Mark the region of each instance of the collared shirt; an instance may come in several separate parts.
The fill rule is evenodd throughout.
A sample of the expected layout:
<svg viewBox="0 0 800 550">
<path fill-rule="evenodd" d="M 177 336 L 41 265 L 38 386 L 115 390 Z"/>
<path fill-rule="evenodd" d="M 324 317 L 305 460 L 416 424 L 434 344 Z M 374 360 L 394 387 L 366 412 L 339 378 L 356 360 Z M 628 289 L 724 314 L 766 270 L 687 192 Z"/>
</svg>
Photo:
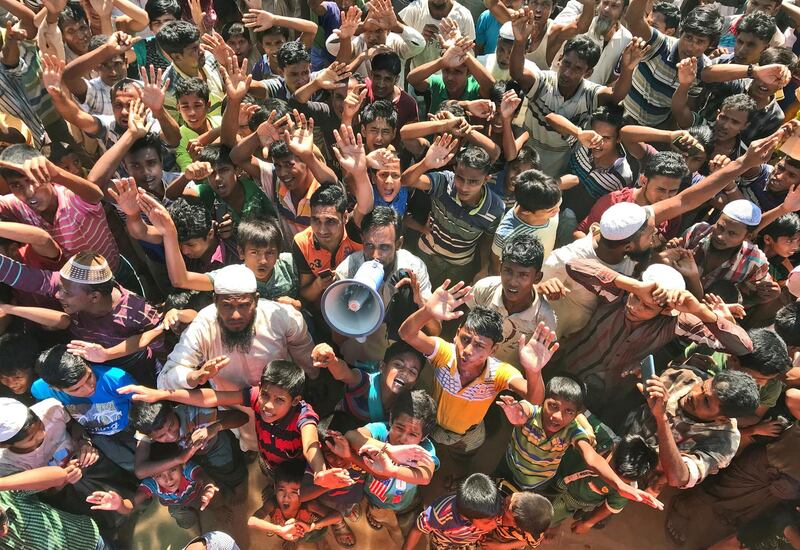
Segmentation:
<svg viewBox="0 0 800 550">
<path fill-rule="evenodd" d="M 658 126 L 669 118 L 671 111 L 671 99 L 678 86 L 677 65 L 680 60 L 678 52 L 678 38 L 665 35 L 652 28 L 652 35 L 647 44 L 652 48 L 639 64 L 633 74 L 631 90 L 622 103 L 627 115 L 634 119 L 637 124 L 648 126 Z M 697 75 L 701 73 L 704 67 L 711 62 L 704 54 L 698 61 Z"/>
<path fill-rule="evenodd" d="M 0 84 L 3 92 L 0 96 L 0 111 L 10 114 L 20 120 L 30 129 L 34 143 L 37 148 L 42 146 L 45 140 L 45 130 L 44 125 L 39 115 L 29 100 L 23 80 L 22 75 L 28 68 L 23 57 L 16 68 L 9 68 L 4 65 L 0 64 Z"/>
<path fill-rule="evenodd" d="M 307 425 L 312 425 L 316 426 L 319 422 L 319 417 L 310 405 L 302 400 L 297 405 L 293 406 L 285 416 L 274 422 L 267 422 L 261 417 L 259 402 L 260 388 L 257 386 L 244 389 L 243 394 L 248 405 L 253 411 L 259 452 L 264 461 L 273 468 L 279 464 L 300 457 L 303 451 L 301 432 L 302 428 Z"/>
<path fill-rule="evenodd" d="M 620 145 L 618 149 L 618 156 L 610 167 L 606 168 L 596 166 L 591 150 L 574 140 L 570 140 L 574 143 L 569 162 L 570 173 L 576 175 L 587 193 L 595 200 L 611 192 L 632 186 L 633 180 L 633 174 L 626 158 L 626 152 Z"/>
<path fill-rule="evenodd" d="M 463 386 L 458 372 L 455 345 L 436 336 L 434 350 L 428 358 L 435 371 L 433 396 L 437 403 L 437 423 L 444 429 L 461 434 L 482 421 L 489 407 L 499 393 L 509 388 L 510 382 L 523 376 L 516 368 L 493 357 L 489 358 L 482 373 L 467 385 Z"/>
<path fill-rule="evenodd" d="M 677 316 L 660 315 L 650 320 L 638 322 L 630 321 L 626 315 L 627 293 L 617 288 L 614 282 L 618 273 L 592 260 L 572 260 L 567 263 L 567 274 L 599 297 L 600 303 L 584 329 L 561 342 L 561 347 L 564 351 L 560 358 L 563 370 L 582 378 L 592 391 L 607 398 L 621 380 L 624 372 L 638 365 L 647 355 L 660 349 L 677 337 L 681 337 L 741 356 L 752 351 L 752 343 L 744 330 L 737 325 L 721 317 L 714 323 L 705 323 L 692 314 L 682 312 Z"/>
<path fill-rule="evenodd" d="M 632 187 L 625 187 L 604 195 L 597 200 L 587 216 L 578 225 L 576 229 L 585 233 L 588 232 L 592 224 L 599 223 L 603 213 L 609 208 L 614 205 L 623 202 L 635 202 L 635 197 L 636 189 Z M 671 239 L 679 234 L 681 217 L 664 221 L 655 228 L 667 239 Z"/>
<path fill-rule="evenodd" d="M 708 422 L 702 422 L 687 415 L 678 403 L 697 384 L 702 383 L 702 379 L 691 370 L 683 369 L 668 369 L 661 376 L 661 380 L 664 384 L 668 393 L 666 413 L 671 431 L 683 460 L 689 471 L 689 478 L 683 489 L 693 487 L 709 476 L 728 466 L 733 458 L 739 446 L 740 436 L 735 419 L 725 419 Z M 633 418 L 628 428 L 628 434 L 642 436 L 653 449 L 658 450 L 658 440 L 656 422 L 647 406 L 643 405 Z"/>
<path fill-rule="evenodd" d="M 416 526 L 420 531 L 430 536 L 431 542 L 440 547 L 452 548 L 478 542 L 486 532 L 479 529 L 468 519 L 459 514 L 456 499 L 456 494 L 442 496 L 437 499 L 418 516 Z"/>
<path fill-rule="evenodd" d="M 211 186 L 207 182 L 199 183 L 196 187 L 197 192 L 207 209 L 212 212 L 215 220 L 220 223 L 225 215 L 229 214 L 235 225 L 244 217 L 251 217 L 263 219 L 268 218 L 276 218 L 277 214 L 271 201 L 254 181 L 248 177 L 239 177 L 237 183 L 241 186 L 244 197 L 241 210 L 237 211 L 228 203 L 217 195 Z"/>
<path fill-rule="evenodd" d="M 503 287 L 499 276 L 484 277 L 473 285 L 471 297 L 467 304 L 471 308 L 478 306 L 486 307 L 499 312 L 503 319 L 503 340 L 499 343 L 494 356 L 498 359 L 515 366 L 519 366 L 519 337 L 525 335 L 526 342 L 532 335 L 539 323 L 543 321 L 549 329 L 555 330 L 557 325 L 557 319 L 547 299 L 533 291 L 533 302 L 528 308 L 520 312 L 509 314 L 505 307 L 503 300 Z"/>
<path fill-rule="evenodd" d="M 202 74 L 199 76 L 208 84 L 210 105 L 208 115 L 221 115 L 221 103 L 226 94 L 220 70 L 220 64 L 211 53 L 203 51 L 203 63 L 199 70 Z M 175 95 L 176 86 L 181 82 L 192 77 L 184 73 L 173 63 L 163 74 L 162 83 L 169 79 L 170 83 L 166 93 L 164 106 L 177 121 L 181 120 L 177 105 L 177 99 Z"/>
<path fill-rule="evenodd" d="M 385 46 L 390 50 L 394 52 L 404 61 L 420 54 L 426 48 L 426 41 L 420 32 L 408 25 L 403 25 L 403 33 L 390 32 L 386 35 Z M 351 55 L 355 57 L 362 53 L 366 53 L 368 48 L 363 35 L 358 35 L 351 38 Z M 329 34 L 325 45 L 328 52 L 335 57 L 338 53 L 340 48 L 340 40 L 338 34 Z M 370 63 L 368 59 L 363 62 L 353 71 L 366 77 L 369 73 Z M 404 83 L 401 78 L 400 84 Z"/>
<path fill-rule="evenodd" d="M 747 294 L 755 294 L 755 284 L 762 280 L 771 280 L 768 273 L 769 267 L 767 258 L 758 246 L 745 240 L 732 257 L 724 262 L 712 271 L 706 272 L 704 268 L 711 245 L 711 236 L 713 229 L 713 225 L 702 222 L 692 226 L 684 233 L 682 246 L 694 252 L 696 263 L 701 273 L 701 281 L 704 288 L 708 288 L 715 282 L 719 280 L 727 280 L 737 285 L 741 291 Z"/>
<path fill-rule="evenodd" d="M 295 206 L 290 191 L 283 182 L 279 179 L 272 163 L 257 159 L 260 171 L 260 187 L 277 208 L 279 218 L 283 227 L 284 239 L 290 243 L 293 236 L 301 232 L 310 226 L 311 208 L 310 199 L 313 194 L 321 185 L 313 178 L 304 197 Z"/>
<path fill-rule="evenodd" d="M 473 207 L 467 207 L 458 200 L 454 183 L 455 173 L 448 171 L 430 172 L 426 174 L 430 180 L 431 211 L 429 215 L 428 224 L 431 228 L 431 233 L 421 236 L 418 247 L 425 254 L 441 256 L 453 265 L 467 265 L 472 261 L 477 251 L 479 240 L 486 234 L 492 235 L 496 230 L 504 213 L 503 201 L 487 188 L 483 189 L 483 196 L 478 205 Z"/>
<path fill-rule="evenodd" d="M 292 254 L 288 252 L 281 252 L 273 268 L 271 276 L 265 281 L 257 280 L 257 290 L 260 297 L 265 299 L 274 300 L 280 297 L 286 296 L 297 299 L 299 298 L 299 278 Z M 215 270 L 206 273 L 213 283 L 214 278 L 219 270 Z"/>
<path fill-rule="evenodd" d="M 576 419 L 551 436 L 546 433 L 542 419 L 543 408 L 539 405 L 533 405 L 525 400 L 520 402 L 528 418 L 524 425 L 514 427 L 505 458 L 506 464 L 513 473 L 513 481 L 524 490 L 532 489 L 548 481 L 557 471 L 562 458 L 568 449 L 580 441 L 593 441 L 593 433 Z"/>
<path fill-rule="evenodd" d="M 181 469 L 181 479 L 177 488 L 172 492 L 168 492 L 163 489 L 153 477 L 143 478 L 137 491 L 149 497 L 156 496 L 162 505 L 169 506 L 184 506 L 192 503 L 199 498 L 203 488 L 200 483 L 198 478 L 202 472 L 201 467 L 191 462 L 187 462 Z"/>
<path fill-rule="evenodd" d="M 68 413 L 61 403 L 54 399 L 46 399 L 28 407 L 42 422 L 47 435 L 39 447 L 29 453 L 21 454 L 16 453 L 7 448 L 0 448 L 0 477 L 47 466 L 63 466 L 67 464 L 75 449 L 72 438 L 68 431 L 67 426 L 71 419 Z"/>
<path fill-rule="evenodd" d="M 294 236 L 292 252 L 299 274 L 306 274 L 313 273 L 316 277 L 322 272 L 329 269 L 333 271 L 347 256 L 362 249 L 362 245 L 350 239 L 345 231 L 336 251 L 332 253 L 320 245 L 313 233 L 312 228 L 309 227 Z"/>
<path fill-rule="evenodd" d="M 422 33 L 426 25 L 432 24 L 438 27 L 440 20 L 433 18 L 430 13 L 427 0 L 415 0 L 398 12 L 399 18 L 407 25 Z M 458 26 L 461 35 L 474 40 L 476 36 L 473 16 L 468 9 L 456 1 L 453 0 L 451 9 L 447 17 L 453 19 Z M 436 39 L 428 42 L 422 52 L 411 58 L 411 67 L 414 68 L 439 58 L 443 53 Z"/>
<path fill-rule="evenodd" d="M 531 225 L 525 222 L 516 216 L 515 208 L 512 208 L 504 214 L 498 226 L 494 236 L 491 248 L 493 254 L 501 258 L 504 246 L 509 240 L 518 235 L 529 234 L 535 235 L 541 243 L 544 249 L 544 258 L 547 258 L 554 248 L 555 244 L 559 218 L 558 214 L 549 219 L 543 225 Z"/>
</svg>

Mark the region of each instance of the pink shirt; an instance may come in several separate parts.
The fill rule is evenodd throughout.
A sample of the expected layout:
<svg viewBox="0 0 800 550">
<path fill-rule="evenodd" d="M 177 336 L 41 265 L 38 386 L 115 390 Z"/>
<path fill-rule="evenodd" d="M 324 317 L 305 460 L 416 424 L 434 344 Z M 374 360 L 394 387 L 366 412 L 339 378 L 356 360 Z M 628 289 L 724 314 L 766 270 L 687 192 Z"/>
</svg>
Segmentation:
<svg viewBox="0 0 800 550">
<path fill-rule="evenodd" d="M 25 203 L 10 194 L 0 197 L 0 216 L 6 219 L 35 226 L 46 230 L 62 248 L 66 257 L 85 251 L 94 251 L 103 254 L 113 271 L 117 268 L 119 261 L 119 252 L 107 223 L 102 203 L 92 204 L 85 201 L 68 189 L 58 184 L 53 185 L 58 203 L 56 215 L 52 224 L 47 221 Z"/>
</svg>

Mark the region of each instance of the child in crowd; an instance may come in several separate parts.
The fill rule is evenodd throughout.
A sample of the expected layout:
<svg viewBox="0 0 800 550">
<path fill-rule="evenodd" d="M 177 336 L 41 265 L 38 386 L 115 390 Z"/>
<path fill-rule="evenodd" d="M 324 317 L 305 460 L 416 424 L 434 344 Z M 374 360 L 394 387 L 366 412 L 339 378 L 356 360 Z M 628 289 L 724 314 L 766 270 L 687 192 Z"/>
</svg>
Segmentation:
<svg viewBox="0 0 800 550">
<path fill-rule="evenodd" d="M 31 387 L 36 378 L 35 370 L 35 364 L 41 348 L 34 337 L 27 333 L 7 333 L 0 336 L 0 397 L 11 397 L 29 406 L 37 401 L 31 393 Z"/>
<path fill-rule="evenodd" d="M 517 202 L 515 192 L 517 176 L 523 172 L 530 170 L 540 170 L 538 153 L 532 148 L 527 146 L 523 146 L 515 159 L 505 164 L 503 170 L 497 173 L 489 185 L 490 190 L 503 199 L 506 212 L 514 208 Z"/>
<path fill-rule="evenodd" d="M 502 513 L 498 520 L 495 531 L 484 537 L 482 543 L 490 549 L 495 542 L 498 548 L 536 548 L 543 542 L 545 533 L 551 523 L 553 515 L 553 506 L 546 498 L 531 491 L 520 491 L 506 480 L 501 480 L 498 487 L 503 499 Z"/>
<path fill-rule="evenodd" d="M 790 258 L 795 255 L 800 247 L 800 217 L 795 213 L 788 213 L 780 217 L 759 231 L 757 244 L 767 257 L 769 264 L 769 275 L 779 284 L 784 285 L 793 267 Z"/>
<path fill-rule="evenodd" d="M 219 131 L 214 131 L 219 127 L 221 120 L 220 115 L 208 115 L 210 106 L 208 85 L 202 80 L 198 78 L 190 78 L 184 80 L 174 87 L 178 111 L 183 121 L 180 127 L 181 140 L 176 151 L 176 161 L 181 171 L 185 171 L 197 155 L 197 152 L 189 150 L 190 142 L 197 139 L 202 135 L 205 142 L 212 142 L 219 135 Z"/>
</svg>

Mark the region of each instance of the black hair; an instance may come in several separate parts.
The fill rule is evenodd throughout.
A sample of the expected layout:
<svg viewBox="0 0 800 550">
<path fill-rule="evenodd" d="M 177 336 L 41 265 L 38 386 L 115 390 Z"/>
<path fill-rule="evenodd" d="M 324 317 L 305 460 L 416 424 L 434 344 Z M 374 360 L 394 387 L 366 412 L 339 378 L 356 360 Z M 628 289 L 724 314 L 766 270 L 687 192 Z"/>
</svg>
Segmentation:
<svg viewBox="0 0 800 550">
<path fill-rule="evenodd" d="M 58 17 L 58 28 L 63 31 L 63 26 L 70 22 L 78 22 L 82 21 L 88 24 L 88 16 L 79 2 L 68 2 L 63 10 Z"/>
<path fill-rule="evenodd" d="M 541 171 L 534 169 L 524 171 L 517 175 L 514 190 L 516 201 L 522 209 L 531 212 L 538 210 L 549 209 L 554 207 L 559 204 L 563 193 L 554 179 Z"/>
<path fill-rule="evenodd" d="M 790 370 L 792 362 L 789 356 L 786 344 L 777 333 L 765 328 L 749 329 L 748 334 L 752 342 L 753 351 L 747 354 L 738 356 L 738 362 L 742 367 L 759 373 L 765 376 L 772 376 L 784 374 Z"/>
<path fill-rule="evenodd" d="M 51 143 L 50 153 L 48 159 L 55 164 L 61 161 L 68 155 L 74 154 L 80 157 L 81 153 L 77 146 L 65 142 L 58 141 Z M 25 143 L 24 139 L 18 143 Z"/>
<path fill-rule="evenodd" d="M 125 77 L 121 79 L 112 86 L 110 92 L 110 97 L 113 102 L 117 94 L 121 91 L 131 88 L 135 88 L 140 91 L 142 90 L 142 86 L 140 82 L 130 78 Z"/>
<path fill-rule="evenodd" d="M 610 105 L 608 106 L 602 106 L 591 113 L 589 121 L 590 125 L 596 122 L 600 122 L 608 124 L 614 127 L 618 133 L 625 124 L 623 117 L 624 113 L 623 109 L 615 105 Z"/>
<path fill-rule="evenodd" d="M 222 144 L 212 144 L 204 147 L 200 150 L 197 161 L 210 163 L 215 170 L 218 165 L 225 165 L 234 166 L 234 164 L 230 157 L 231 148 L 226 145 Z"/>
<path fill-rule="evenodd" d="M 291 361 L 285 360 L 273 360 L 268 363 L 261 376 L 260 385 L 263 386 L 268 384 L 276 386 L 288 392 L 293 398 L 301 395 L 305 384 L 305 374 L 301 367 Z"/>
<path fill-rule="evenodd" d="M 682 155 L 676 152 L 668 151 L 659 151 L 652 156 L 644 169 L 644 174 L 645 178 L 649 179 L 656 176 L 675 178 L 683 181 L 689 174 L 687 165 Z"/>
<path fill-rule="evenodd" d="M 0 152 L 0 160 L 17 165 L 23 165 L 25 161 L 42 156 L 40 151 L 29 145 L 22 143 L 10 145 Z M 0 168 L 0 173 L 4 178 L 15 177 L 23 177 L 21 173 L 15 170 L 4 168 Z"/>
<path fill-rule="evenodd" d="M 420 352 L 418 350 L 402 340 L 398 340 L 391 344 L 384 353 L 383 359 L 383 363 L 388 363 L 393 359 L 401 355 L 409 354 L 419 361 L 420 365 L 420 371 L 423 369 L 427 361 L 426 357 Z"/>
<path fill-rule="evenodd" d="M 362 236 L 374 228 L 379 227 L 393 227 L 395 231 L 396 239 L 400 238 L 402 234 L 402 220 L 398 214 L 393 208 L 386 206 L 376 206 L 371 212 L 364 217 L 361 223 L 361 230 Z"/>
<path fill-rule="evenodd" d="M 184 196 L 177 199 L 167 208 L 176 228 L 179 242 L 185 242 L 191 239 L 206 239 L 212 228 L 212 218 L 210 212 L 199 197 L 188 197 Z"/>
<path fill-rule="evenodd" d="M 773 64 L 781 64 L 785 65 L 792 71 L 796 70 L 798 62 L 798 57 L 791 49 L 779 47 L 769 47 L 761 53 L 758 64 L 762 66 Z"/>
<path fill-rule="evenodd" d="M 480 170 L 487 174 L 488 174 L 491 168 L 491 158 L 486 150 L 479 146 L 474 145 L 470 145 L 461 149 L 461 150 L 456 157 L 456 163 L 463 166 Z"/>
<path fill-rule="evenodd" d="M 236 21 L 229 23 L 222 28 L 221 35 L 223 39 L 227 42 L 231 37 L 236 36 L 242 36 L 246 41 L 251 43 L 250 35 L 248 31 L 241 22 Z"/>
<path fill-rule="evenodd" d="M 479 336 L 488 338 L 495 344 L 502 341 L 503 337 L 503 320 L 501 315 L 496 310 L 480 306 L 471 309 L 466 315 L 462 328 Z"/>
<path fill-rule="evenodd" d="M 181 18 L 181 8 L 177 0 L 148 0 L 145 5 L 144 9 L 148 16 L 149 20 L 151 22 L 160 17 L 168 14 L 174 16 L 176 20 Z"/>
<path fill-rule="evenodd" d="M 418 389 L 408 392 L 404 392 L 398 395 L 394 404 L 390 412 L 390 422 L 393 422 L 403 414 L 407 414 L 411 418 L 419 420 L 421 424 L 423 438 L 428 436 L 431 432 L 436 424 L 436 404 L 432 397 L 424 390 Z"/>
<path fill-rule="evenodd" d="M 278 26 L 274 26 L 265 30 L 256 32 L 255 37 L 257 44 L 261 45 L 263 39 L 269 35 L 279 34 L 283 36 L 286 41 L 288 41 L 291 39 L 291 35 L 290 30 L 284 27 Z"/>
<path fill-rule="evenodd" d="M 392 129 L 396 129 L 398 121 L 398 112 L 390 100 L 378 100 L 364 106 L 360 113 L 360 120 L 362 129 L 379 118 L 384 119 Z"/>
<path fill-rule="evenodd" d="M 680 30 L 681 34 L 689 34 L 700 37 L 707 37 L 710 41 L 710 46 L 715 46 L 719 39 L 723 29 L 723 20 L 719 13 L 716 9 L 709 6 L 699 6 L 692 10 L 681 23 Z"/>
<path fill-rule="evenodd" d="M 279 49 L 276 56 L 277 58 L 278 65 L 282 70 L 287 66 L 302 63 L 311 63 L 311 57 L 309 52 L 301 42 L 294 41 L 290 41 L 283 44 Z"/>
<path fill-rule="evenodd" d="M 489 99 L 497 106 L 501 104 L 504 94 L 509 91 L 515 91 L 520 98 L 524 97 L 525 93 L 519 83 L 513 80 L 502 80 L 495 82 L 490 91 L 490 95 Z M 516 110 L 515 114 L 518 112 L 522 105 L 522 101 Z"/>
<path fill-rule="evenodd" d="M 281 229 L 277 221 L 273 219 L 265 219 L 253 217 L 245 217 L 239 224 L 236 230 L 236 241 L 239 248 L 243 251 L 247 245 L 258 248 L 275 247 L 280 254 L 283 248 L 283 237 Z"/>
<path fill-rule="evenodd" d="M 541 271 L 544 258 L 544 249 L 542 244 L 538 237 L 532 233 L 520 233 L 507 240 L 502 250 L 501 259 L 501 263 L 510 263 L 525 267 L 532 267 L 538 271 Z"/>
<path fill-rule="evenodd" d="M 776 26 L 774 18 L 760 11 L 755 11 L 741 18 L 736 29 L 736 34 L 745 33 L 752 34 L 768 45 L 776 31 Z"/>
<path fill-rule="evenodd" d="M 725 109 L 730 109 L 747 113 L 749 120 L 753 113 L 757 111 L 758 108 L 755 100 L 747 94 L 741 93 L 729 96 L 725 98 L 721 105 L 720 110 Z"/>
<path fill-rule="evenodd" d="M 136 140 L 127 151 L 126 156 L 131 155 L 146 149 L 153 149 L 156 153 L 159 160 L 163 165 L 163 160 L 161 156 L 161 142 L 159 134 L 152 132 L 148 132 L 146 135 Z"/>
<path fill-rule="evenodd" d="M 183 450 L 176 442 L 163 443 L 161 442 L 154 442 L 150 444 L 148 460 L 154 462 L 170 460 L 174 459 L 180 456 Z M 172 468 L 165 468 L 155 474 L 162 473 Z"/>
<path fill-rule="evenodd" d="M 554 513 L 552 505 L 549 500 L 543 496 L 537 494 L 532 491 L 520 491 L 513 494 L 510 510 L 517 528 L 518 528 L 538 539 L 550 526 Z"/>
<path fill-rule="evenodd" d="M 267 120 L 272 112 L 275 111 L 275 121 L 290 113 L 290 109 L 288 104 L 286 101 L 276 98 L 268 98 L 263 104 L 250 118 L 248 122 L 248 127 L 251 131 L 255 132 L 260 125 Z"/>
<path fill-rule="evenodd" d="M 108 39 L 107 35 L 100 34 L 98 35 L 94 35 L 90 38 L 88 43 L 87 52 L 92 51 L 102 46 L 106 43 Z"/>
<path fill-rule="evenodd" d="M 568 40 L 565 44 L 563 50 L 564 56 L 573 51 L 578 57 L 586 62 L 589 69 L 593 69 L 599 61 L 601 53 L 600 47 L 586 35 L 578 35 Z"/>
<path fill-rule="evenodd" d="M 274 472 L 275 476 L 275 484 L 283 482 L 284 483 L 295 483 L 300 484 L 302 483 L 306 468 L 306 462 L 303 460 L 288 460 L 277 465 Z"/>
<path fill-rule="evenodd" d="M 550 398 L 561 399 L 575 405 L 577 410 L 581 412 L 584 408 L 584 404 L 586 399 L 586 392 L 584 386 L 574 378 L 566 376 L 555 376 L 548 381 L 545 388 L 545 399 Z"/>
<path fill-rule="evenodd" d="M 451 114 L 455 117 L 466 117 L 467 115 L 466 110 L 455 100 L 449 100 L 442 102 L 436 114 L 440 113 L 447 112 Z"/>
<path fill-rule="evenodd" d="M 90 368 L 88 364 L 83 358 L 68 352 L 66 345 L 57 345 L 41 353 L 36 361 L 36 371 L 40 378 L 53 388 L 60 389 L 68 388 L 78 383 Z"/>
<path fill-rule="evenodd" d="M 167 55 L 172 56 L 176 54 L 180 54 L 190 45 L 200 40 L 200 32 L 197 26 L 190 22 L 182 20 L 178 20 L 169 22 L 162 26 L 156 35 L 156 40 L 157 44 Z"/>
<path fill-rule="evenodd" d="M 725 302 L 723 303 L 732 304 L 741 303 L 743 299 L 742 295 L 736 284 L 731 281 L 720 279 L 708 286 L 705 292 L 715 294 L 721 298 Z"/>
<path fill-rule="evenodd" d="M 736 418 L 750 415 L 754 413 L 759 404 L 759 389 L 754 379 L 750 375 L 740 371 L 732 370 L 725 370 L 713 377 L 712 388 L 720 402 L 720 413 L 729 418 Z"/>
<path fill-rule="evenodd" d="M 759 232 L 759 246 L 763 246 L 764 236 L 769 236 L 773 239 L 780 237 L 791 237 L 800 233 L 800 217 L 797 213 L 791 212 L 781 216 Z"/>
<path fill-rule="evenodd" d="M 272 161 L 279 159 L 285 159 L 293 156 L 293 154 L 290 150 L 287 143 L 283 139 L 278 139 L 271 144 L 269 148 L 269 156 Z"/>
<path fill-rule="evenodd" d="M 643 482 L 647 480 L 659 463 L 658 453 L 639 435 L 625 435 L 617 445 L 609 464 L 616 474 L 630 481 Z"/>
<path fill-rule="evenodd" d="M 680 26 L 681 16 L 679 8 L 671 2 L 665 1 L 661 1 L 654 4 L 653 8 L 653 12 L 661 13 L 664 18 L 665 29 L 676 29 Z"/>
<path fill-rule="evenodd" d="M 793 302 L 778 310 L 775 316 L 774 323 L 774 328 L 776 332 L 784 341 L 787 345 L 795 347 L 800 346 L 800 302 Z"/>
<path fill-rule="evenodd" d="M 398 54 L 394 52 L 388 52 L 384 53 L 381 53 L 374 56 L 370 64 L 372 73 L 377 70 L 384 70 L 395 76 L 399 76 L 402 70 L 402 62 Z"/>
<path fill-rule="evenodd" d="M 12 375 L 21 372 L 34 370 L 37 359 L 40 352 L 41 348 L 37 340 L 27 333 L 6 333 L 0 336 L 0 375 Z"/>
<path fill-rule="evenodd" d="M 132 427 L 137 431 L 143 434 L 148 435 L 164 426 L 169 414 L 174 411 L 173 404 L 166 401 L 162 401 L 154 403 L 148 403 L 140 401 L 133 401 L 129 413 L 129 421 Z"/>
<path fill-rule="evenodd" d="M 26 419 L 19 431 L 12 437 L 0 443 L 0 446 L 9 447 L 27 438 L 30 434 L 30 432 L 34 426 L 41 422 L 41 419 L 28 407 Z"/>
<path fill-rule="evenodd" d="M 533 167 L 532 169 L 538 170 L 540 167 L 540 158 L 538 152 L 533 148 L 526 145 L 520 149 L 518 154 L 516 158 L 508 162 L 511 163 L 530 163 Z"/>
<path fill-rule="evenodd" d="M 345 192 L 341 185 L 337 183 L 329 183 L 321 186 L 313 193 L 310 199 L 310 205 L 312 209 L 322 206 L 333 206 L 339 214 L 345 215 L 347 204 L 347 197 Z"/>
<path fill-rule="evenodd" d="M 710 152 L 713 141 L 713 131 L 711 127 L 705 124 L 689 127 L 688 131 L 691 136 L 699 142 L 705 152 Z"/>
<path fill-rule="evenodd" d="M 174 95 L 177 102 L 181 97 L 189 95 L 194 95 L 208 103 L 210 95 L 208 85 L 204 80 L 195 77 L 191 78 L 183 79 L 176 83 Z"/>
<path fill-rule="evenodd" d="M 497 487 L 490 477 L 481 473 L 473 473 L 460 484 L 456 494 L 456 505 L 459 514 L 468 519 L 486 519 L 499 516 L 501 512 L 503 499 Z"/>
</svg>

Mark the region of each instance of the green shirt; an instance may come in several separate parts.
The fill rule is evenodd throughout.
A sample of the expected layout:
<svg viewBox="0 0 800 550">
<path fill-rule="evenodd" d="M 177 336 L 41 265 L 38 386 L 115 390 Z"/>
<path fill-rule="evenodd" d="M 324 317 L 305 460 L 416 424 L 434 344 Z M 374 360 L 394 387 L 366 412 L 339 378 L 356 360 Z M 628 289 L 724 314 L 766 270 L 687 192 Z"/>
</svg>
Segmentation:
<svg viewBox="0 0 800 550">
<path fill-rule="evenodd" d="M 565 492 L 572 498 L 567 500 L 575 507 L 579 504 L 585 509 L 593 505 L 598 506 L 604 504 L 611 513 L 620 513 L 629 500 L 622 496 L 601 477 L 597 473 L 590 469 L 580 457 L 573 455 L 577 460 L 571 461 L 568 465 L 564 464 L 562 470 L 565 474 L 557 481 L 557 487 L 560 492 Z"/>
<path fill-rule="evenodd" d="M 272 276 L 266 281 L 257 281 L 257 290 L 260 297 L 265 299 L 274 300 L 280 297 L 287 296 L 295 299 L 299 299 L 299 277 L 294 262 L 292 254 L 287 252 L 282 252 L 279 256 L 273 269 Z M 213 281 L 215 276 L 219 270 L 215 270 L 205 274 Z"/>
<path fill-rule="evenodd" d="M 431 101 L 428 113 L 433 114 L 437 112 L 441 104 L 449 99 L 468 100 L 480 99 L 480 86 L 474 77 L 470 75 L 467 79 L 465 90 L 461 97 L 457 98 L 449 98 L 444 82 L 441 75 L 433 75 L 427 78 L 431 97 Z"/>
<path fill-rule="evenodd" d="M 0 549 L 47 550 L 58 548 L 68 548 L 72 550 L 96 550 L 100 537 L 98 527 L 90 517 L 64 512 L 41 502 L 35 494 L 15 491 L 2 491 L 0 495 L 0 505 L 9 518 L 9 531 L 5 537 L 0 537 Z"/>
<path fill-rule="evenodd" d="M 189 141 L 198 138 L 200 134 L 195 131 L 184 124 L 179 127 L 181 139 L 175 153 L 176 155 L 176 160 L 181 172 L 185 171 L 186 167 L 193 161 L 188 151 L 188 145 Z M 218 128 L 221 122 L 221 117 L 216 115 L 207 117 L 211 128 Z"/>
<path fill-rule="evenodd" d="M 273 204 L 258 186 L 249 178 L 243 177 L 238 180 L 244 191 L 244 201 L 242 209 L 239 213 L 233 209 L 224 201 L 218 197 L 209 184 L 204 182 L 197 185 L 197 191 L 206 208 L 214 214 L 214 218 L 218 221 L 228 212 L 236 225 L 243 217 L 268 218 L 277 219 L 277 213 Z"/>
</svg>

